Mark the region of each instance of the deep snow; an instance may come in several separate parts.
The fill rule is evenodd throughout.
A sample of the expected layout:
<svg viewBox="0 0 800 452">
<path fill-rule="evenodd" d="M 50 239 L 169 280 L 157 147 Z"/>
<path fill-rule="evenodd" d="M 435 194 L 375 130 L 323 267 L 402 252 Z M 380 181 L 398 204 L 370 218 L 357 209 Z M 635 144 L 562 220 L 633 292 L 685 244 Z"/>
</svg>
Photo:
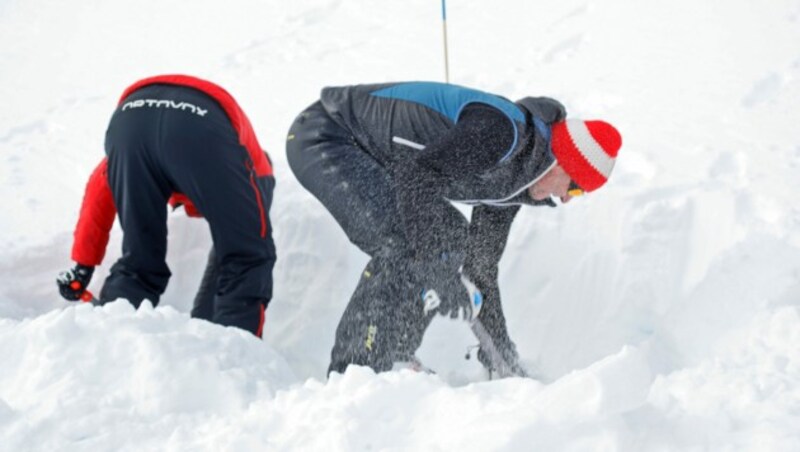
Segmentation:
<svg viewBox="0 0 800 452">
<path fill-rule="evenodd" d="M 525 362 L 541 379 L 486 381 L 479 365 L 463 356 L 475 341 L 463 323 L 442 319 L 433 322 L 419 355 L 438 375 L 401 371 L 377 375 L 359 367 L 325 381 L 324 375 L 335 326 L 366 260 L 314 198 L 298 186 L 286 164 L 282 140 L 292 119 L 327 85 L 443 77 L 440 1 L 199 1 L 77 2 L 2 0 L 0 6 L 0 343 L 0 450 L 775 450 L 800 451 L 800 204 L 795 193 L 800 187 L 800 1 L 674 1 L 592 0 L 482 2 L 465 0 L 447 4 L 451 81 L 515 98 L 545 94 L 562 100 L 572 117 L 605 118 L 620 127 L 625 141 L 613 177 L 604 189 L 557 209 L 525 209 L 515 223 L 500 271 L 508 325 Z M 86 179 L 102 155 L 103 133 L 119 92 L 140 77 L 169 72 L 191 73 L 221 83 L 240 101 L 276 164 L 278 183 L 272 215 L 279 256 L 265 342 L 235 330 L 187 318 L 210 241 L 203 222 L 171 214 L 169 263 L 174 275 L 160 307 L 134 310 L 122 302 L 99 308 L 67 304 L 56 295 L 54 275 L 68 267 L 71 236 Z M 91 285 L 96 291 L 119 250 L 119 230 L 114 231 L 107 257 Z"/>
</svg>

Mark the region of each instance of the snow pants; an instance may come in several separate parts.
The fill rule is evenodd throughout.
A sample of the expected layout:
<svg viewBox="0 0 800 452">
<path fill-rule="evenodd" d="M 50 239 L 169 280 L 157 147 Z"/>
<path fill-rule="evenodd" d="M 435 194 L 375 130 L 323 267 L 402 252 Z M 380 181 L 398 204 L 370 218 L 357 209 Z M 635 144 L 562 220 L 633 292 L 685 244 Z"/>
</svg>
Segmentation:
<svg viewBox="0 0 800 452">
<path fill-rule="evenodd" d="M 252 160 L 222 108 L 209 96 L 190 88 L 165 85 L 150 85 L 134 92 L 125 100 L 164 99 L 174 101 L 169 105 L 152 103 L 136 108 L 125 108 L 123 102 L 113 115 L 107 131 L 105 147 L 108 158 L 108 179 L 123 232 L 122 257 L 113 265 L 100 294 L 101 304 L 122 297 L 137 306 L 145 299 L 157 304 L 171 274 L 165 260 L 167 245 L 167 201 L 173 192 L 184 193 L 208 221 L 219 268 L 215 280 L 212 321 L 222 325 L 239 327 L 260 336 L 266 307 L 272 296 L 272 270 L 276 257 L 268 216 L 274 185 L 273 177 L 255 177 Z M 201 115 L 191 108 L 174 108 L 188 103 L 208 111 Z"/>
<path fill-rule="evenodd" d="M 350 133 L 331 118 L 317 101 L 298 116 L 290 129 L 287 150 L 288 163 L 301 184 L 318 199 L 334 217 L 352 242 L 371 257 L 337 327 L 329 371 L 343 372 L 349 364 L 367 365 L 377 371 L 390 370 L 395 362 L 414 362 L 414 355 L 434 314 L 424 312 L 420 293 L 419 270 L 413 267 L 395 199 L 394 186 L 388 170 L 357 144 Z M 466 234 L 467 223 L 463 218 L 457 226 Z"/>
</svg>

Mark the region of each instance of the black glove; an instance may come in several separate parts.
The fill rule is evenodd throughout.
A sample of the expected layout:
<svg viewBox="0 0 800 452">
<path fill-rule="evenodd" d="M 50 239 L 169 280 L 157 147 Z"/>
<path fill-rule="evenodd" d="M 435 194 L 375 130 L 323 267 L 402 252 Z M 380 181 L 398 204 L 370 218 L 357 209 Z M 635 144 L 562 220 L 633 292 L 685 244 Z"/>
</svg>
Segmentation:
<svg viewBox="0 0 800 452">
<path fill-rule="evenodd" d="M 85 266 L 77 263 L 74 268 L 60 273 L 57 279 L 57 284 L 62 297 L 69 301 L 79 301 L 88 286 L 94 271 L 94 267 Z"/>
<path fill-rule="evenodd" d="M 451 266 L 447 265 L 426 265 L 424 269 L 425 273 L 423 279 L 425 283 L 420 295 L 424 304 L 425 313 L 435 310 L 442 315 L 448 315 L 452 318 L 462 318 L 468 321 L 476 319 L 483 303 L 483 296 L 477 288 L 467 277 Z"/>
</svg>

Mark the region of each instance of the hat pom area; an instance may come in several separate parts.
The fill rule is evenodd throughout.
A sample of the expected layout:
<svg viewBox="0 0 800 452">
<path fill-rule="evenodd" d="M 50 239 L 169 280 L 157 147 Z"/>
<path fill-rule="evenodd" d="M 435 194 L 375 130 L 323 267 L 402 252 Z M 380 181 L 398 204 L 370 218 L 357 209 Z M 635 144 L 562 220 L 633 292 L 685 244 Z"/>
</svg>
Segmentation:
<svg viewBox="0 0 800 452">
<path fill-rule="evenodd" d="M 570 119 L 552 124 L 551 148 L 559 164 L 578 186 L 586 192 L 592 191 L 602 186 L 608 179 L 614 166 L 618 152 L 622 144 L 622 139 L 618 130 L 609 123 L 599 120 L 588 120 Z"/>
</svg>

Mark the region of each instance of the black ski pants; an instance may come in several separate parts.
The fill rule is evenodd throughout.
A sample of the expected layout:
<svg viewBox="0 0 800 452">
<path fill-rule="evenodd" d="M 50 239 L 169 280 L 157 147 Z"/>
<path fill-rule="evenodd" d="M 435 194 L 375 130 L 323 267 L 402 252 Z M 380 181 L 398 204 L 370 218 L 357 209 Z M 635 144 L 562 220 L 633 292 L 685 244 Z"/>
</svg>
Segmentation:
<svg viewBox="0 0 800 452">
<path fill-rule="evenodd" d="M 208 221 L 219 268 L 215 283 L 212 320 L 221 325 L 236 326 L 260 335 L 264 317 L 264 310 L 272 295 L 272 270 L 275 260 L 275 250 L 268 216 L 274 185 L 273 177 L 255 177 L 251 159 L 223 110 L 212 98 L 194 89 L 165 85 L 151 85 L 132 93 L 115 112 L 108 127 L 105 146 L 108 157 L 108 179 L 123 232 L 122 257 L 113 265 L 100 294 L 102 304 L 121 297 L 138 306 L 145 298 L 157 305 L 171 274 L 165 260 L 167 245 L 167 201 L 172 193 L 179 192 L 188 196 Z M 141 99 L 171 100 L 171 104 L 145 104 L 137 108 L 124 108 L 126 102 Z M 186 104 L 202 108 L 207 113 L 200 115 Z"/>
<path fill-rule="evenodd" d="M 423 312 L 419 269 L 413 268 L 395 199 L 393 183 L 388 170 L 357 144 L 352 135 L 329 116 L 320 103 L 316 102 L 297 117 L 290 129 L 287 144 L 288 163 L 301 184 L 318 199 L 334 217 L 352 242 L 371 257 L 337 327 L 329 371 L 343 372 L 349 364 L 367 365 L 377 371 L 389 370 L 395 362 L 411 361 L 434 314 Z M 465 234 L 467 225 L 465 219 L 462 225 Z"/>
</svg>

